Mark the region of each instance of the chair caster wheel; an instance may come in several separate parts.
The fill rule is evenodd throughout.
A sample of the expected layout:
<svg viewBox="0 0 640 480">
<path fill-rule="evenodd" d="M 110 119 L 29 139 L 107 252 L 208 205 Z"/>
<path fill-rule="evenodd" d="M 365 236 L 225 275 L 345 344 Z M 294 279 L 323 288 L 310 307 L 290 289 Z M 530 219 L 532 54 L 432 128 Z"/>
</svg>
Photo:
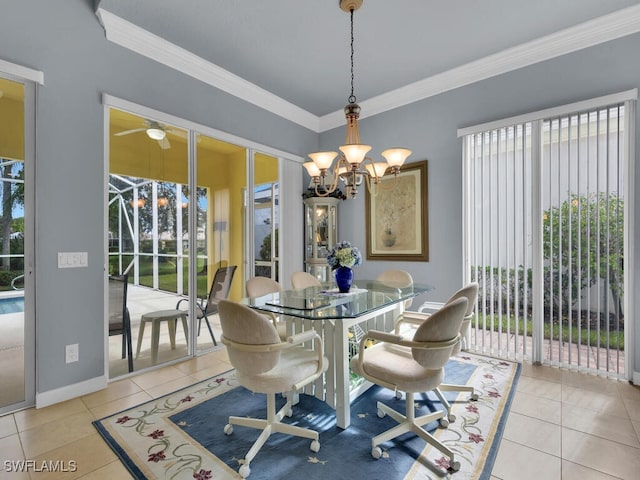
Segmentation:
<svg viewBox="0 0 640 480">
<path fill-rule="evenodd" d="M 233 425 L 229 424 L 226 424 L 224 428 L 224 433 L 228 436 L 232 434 L 233 432 Z"/>
<path fill-rule="evenodd" d="M 316 453 L 320 450 L 320 442 L 316 440 L 313 440 L 310 445 L 310 450 Z"/>
<path fill-rule="evenodd" d="M 376 446 L 377 447 L 373 447 L 371 451 L 371 454 L 374 459 L 378 459 L 381 458 L 382 454 L 382 452 L 381 448 Z"/>
<path fill-rule="evenodd" d="M 396 399 L 401 400 L 403 396 L 401 391 L 396 391 L 395 396 Z"/>
<path fill-rule="evenodd" d="M 442 428 L 448 428 L 450 422 L 449 421 L 446 417 L 442 417 L 441 419 L 440 417 L 439 423 Z"/>
<path fill-rule="evenodd" d="M 469 400 L 473 401 L 477 401 L 479 398 L 478 394 L 474 393 L 470 395 Z"/>
<path fill-rule="evenodd" d="M 241 466 L 238 472 L 242 478 L 246 478 L 250 475 L 251 471 L 251 470 L 248 464 L 245 464 Z"/>
<path fill-rule="evenodd" d="M 450 413 L 449 415 L 448 413 L 448 419 L 450 423 L 454 423 L 456 419 L 456 417 L 455 415 Z"/>
<path fill-rule="evenodd" d="M 449 469 L 451 471 L 456 472 L 460 470 L 461 466 L 460 462 L 458 461 L 453 461 L 450 466 Z"/>
<path fill-rule="evenodd" d="M 377 411 L 377 416 L 380 418 L 384 418 L 386 414 L 385 413 L 382 409 L 378 408 Z"/>
</svg>

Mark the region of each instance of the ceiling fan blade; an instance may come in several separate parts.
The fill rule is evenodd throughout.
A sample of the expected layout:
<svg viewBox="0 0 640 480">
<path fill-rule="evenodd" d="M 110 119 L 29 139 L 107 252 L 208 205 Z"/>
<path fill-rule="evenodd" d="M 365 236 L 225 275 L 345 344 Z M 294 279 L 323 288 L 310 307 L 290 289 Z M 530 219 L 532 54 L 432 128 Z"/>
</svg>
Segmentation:
<svg viewBox="0 0 640 480">
<path fill-rule="evenodd" d="M 146 128 L 137 128 L 139 129 L 135 129 L 127 130 L 115 133 L 114 136 L 121 136 L 133 133 L 144 131 L 146 131 Z"/>
<path fill-rule="evenodd" d="M 166 132 L 184 139 L 188 138 L 187 137 L 187 132 L 183 130 L 177 130 L 170 128 L 165 128 L 165 130 Z"/>
<path fill-rule="evenodd" d="M 169 149 L 171 146 L 169 141 L 167 137 L 165 135 L 165 138 L 161 140 L 158 140 L 158 143 L 162 149 Z"/>
</svg>

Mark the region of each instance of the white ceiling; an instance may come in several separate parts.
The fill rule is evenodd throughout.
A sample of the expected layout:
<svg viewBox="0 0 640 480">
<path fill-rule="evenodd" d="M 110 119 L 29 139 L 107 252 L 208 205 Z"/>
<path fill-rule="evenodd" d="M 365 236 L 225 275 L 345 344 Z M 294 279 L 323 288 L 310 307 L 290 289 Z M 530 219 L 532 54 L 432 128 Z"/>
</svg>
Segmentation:
<svg viewBox="0 0 640 480">
<path fill-rule="evenodd" d="M 100 0 L 97 10 L 108 39 L 198 77 L 203 68 L 215 68 L 199 78 L 228 91 L 320 132 L 343 122 L 342 111 L 350 92 L 349 14 L 342 11 L 337 0 Z M 355 94 L 363 109 L 363 117 L 532 63 L 640 31 L 640 1 L 633 0 L 365 0 L 362 8 L 355 12 Z M 194 74 L 189 68 L 197 63 Z"/>
</svg>

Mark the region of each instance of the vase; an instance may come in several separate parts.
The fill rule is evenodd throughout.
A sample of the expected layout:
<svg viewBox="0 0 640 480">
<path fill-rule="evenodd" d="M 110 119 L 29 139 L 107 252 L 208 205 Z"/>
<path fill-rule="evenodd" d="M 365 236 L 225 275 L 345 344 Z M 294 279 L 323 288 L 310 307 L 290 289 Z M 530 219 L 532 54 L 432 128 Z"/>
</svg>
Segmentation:
<svg viewBox="0 0 640 480">
<path fill-rule="evenodd" d="M 385 246 L 390 247 L 394 245 L 396 240 L 396 235 L 392 232 L 390 228 L 388 228 L 384 231 L 383 238 L 383 242 Z"/>
<path fill-rule="evenodd" d="M 346 293 L 350 290 L 353 279 L 353 272 L 352 268 L 340 266 L 335 271 L 335 279 L 340 293 Z"/>
</svg>

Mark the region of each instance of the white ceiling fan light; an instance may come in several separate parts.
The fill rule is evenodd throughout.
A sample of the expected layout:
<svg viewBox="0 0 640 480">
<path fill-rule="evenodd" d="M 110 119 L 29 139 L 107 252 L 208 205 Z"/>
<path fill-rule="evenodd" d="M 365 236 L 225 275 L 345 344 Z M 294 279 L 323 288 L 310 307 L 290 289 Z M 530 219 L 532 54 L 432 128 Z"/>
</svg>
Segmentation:
<svg viewBox="0 0 640 480">
<path fill-rule="evenodd" d="M 146 133 L 151 139 L 160 141 L 164 139 L 166 135 L 166 133 L 158 124 L 153 125 L 146 129 Z"/>
<path fill-rule="evenodd" d="M 115 133 L 114 136 L 121 136 L 144 131 L 150 139 L 158 141 L 159 144 L 162 149 L 166 149 L 170 148 L 170 144 L 166 136 L 167 128 L 155 121 L 145 119 L 144 121 L 145 127 L 127 130 Z"/>
</svg>

